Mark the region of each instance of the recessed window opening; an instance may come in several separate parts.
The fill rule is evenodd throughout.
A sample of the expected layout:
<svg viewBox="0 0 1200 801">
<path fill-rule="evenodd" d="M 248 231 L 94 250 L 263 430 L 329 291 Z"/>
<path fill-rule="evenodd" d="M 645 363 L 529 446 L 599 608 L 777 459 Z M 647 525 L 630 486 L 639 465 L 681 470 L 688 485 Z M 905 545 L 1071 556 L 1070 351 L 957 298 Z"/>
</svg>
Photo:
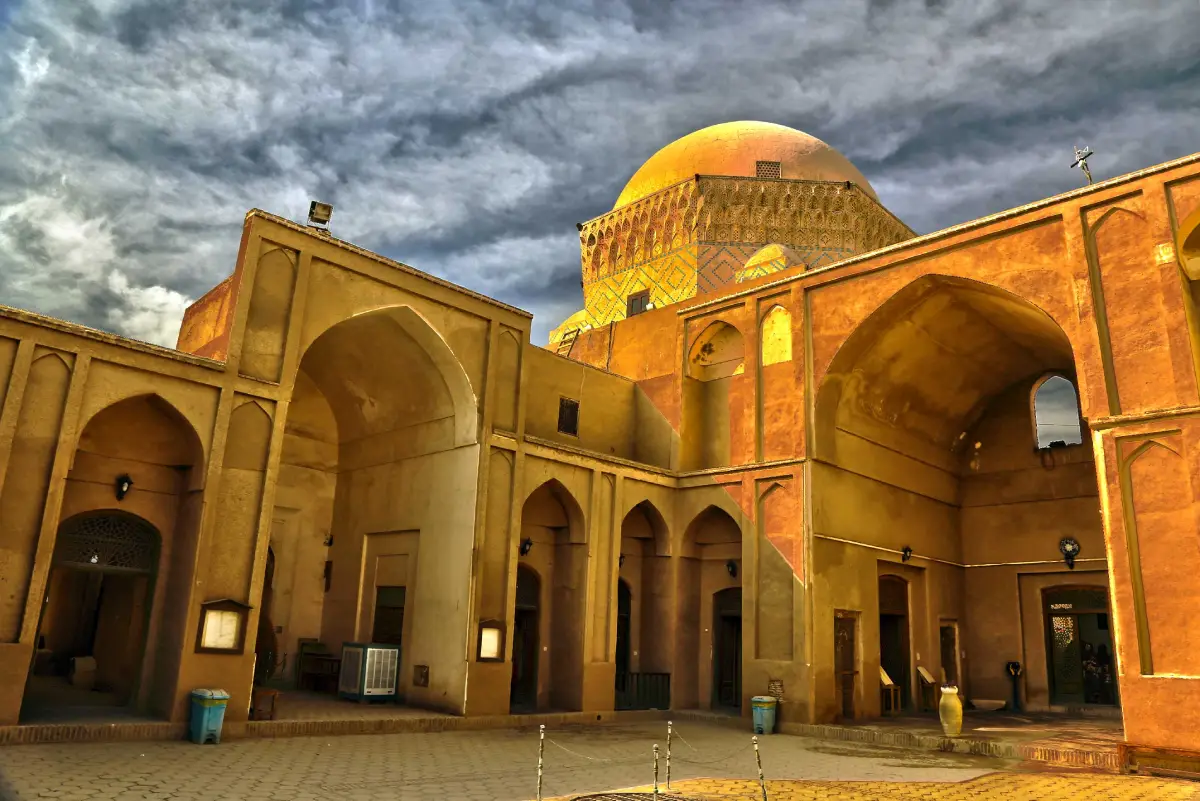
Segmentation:
<svg viewBox="0 0 1200 801">
<path fill-rule="evenodd" d="M 766 178 L 777 179 L 781 178 L 781 162 L 777 161 L 756 161 L 756 176 L 759 178 Z"/>
<path fill-rule="evenodd" d="M 1058 448 L 1082 444 L 1082 428 L 1076 390 L 1072 382 L 1057 374 L 1046 379 L 1035 388 L 1033 402 L 1036 441 L 1038 449 Z"/>
<path fill-rule="evenodd" d="M 562 397 L 560 400 L 558 423 L 558 432 L 572 436 L 578 436 L 579 401 L 570 398 Z"/>
<path fill-rule="evenodd" d="M 627 296 L 627 317 L 631 317 L 644 312 L 649 309 L 650 295 L 649 290 L 643 290 Z"/>
</svg>

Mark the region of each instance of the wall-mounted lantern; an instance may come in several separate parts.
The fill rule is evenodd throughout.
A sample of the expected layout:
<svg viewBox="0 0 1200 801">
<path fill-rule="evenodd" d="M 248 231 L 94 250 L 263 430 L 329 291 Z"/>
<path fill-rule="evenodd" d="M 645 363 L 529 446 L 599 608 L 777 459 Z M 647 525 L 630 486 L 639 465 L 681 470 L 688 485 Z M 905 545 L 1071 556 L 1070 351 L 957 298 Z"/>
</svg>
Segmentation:
<svg viewBox="0 0 1200 801">
<path fill-rule="evenodd" d="M 738 571 L 738 567 L 736 561 L 732 560 L 728 560 L 725 565 L 727 571 L 730 576 L 736 578 Z"/>
<path fill-rule="evenodd" d="M 197 632 L 196 653 L 239 654 L 243 652 L 248 614 L 251 606 L 231 599 L 218 599 L 201 603 L 200 625 Z"/>
<path fill-rule="evenodd" d="M 1081 549 L 1079 542 L 1075 538 L 1068 537 L 1061 540 L 1059 544 L 1059 549 L 1069 569 L 1074 569 L 1075 561 Z"/>
<path fill-rule="evenodd" d="M 519 555 L 524 556 L 528 555 L 534 545 L 532 539 L 527 537 L 522 540 L 519 545 Z"/>
<path fill-rule="evenodd" d="M 334 539 L 332 534 L 327 534 L 322 544 L 326 547 L 332 547 L 333 543 L 334 543 Z"/>
<path fill-rule="evenodd" d="M 913 552 L 911 546 L 904 546 L 901 551 L 902 562 L 908 562 L 911 558 Z"/>
<path fill-rule="evenodd" d="M 496 662 L 503 661 L 504 633 L 504 625 L 502 621 L 492 620 L 480 621 L 477 649 L 477 661 L 486 662 Z"/>
<path fill-rule="evenodd" d="M 133 487 L 133 479 L 127 474 L 122 474 L 115 479 L 114 486 L 114 490 L 117 501 L 122 501 L 124 498 Z"/>
</svg>

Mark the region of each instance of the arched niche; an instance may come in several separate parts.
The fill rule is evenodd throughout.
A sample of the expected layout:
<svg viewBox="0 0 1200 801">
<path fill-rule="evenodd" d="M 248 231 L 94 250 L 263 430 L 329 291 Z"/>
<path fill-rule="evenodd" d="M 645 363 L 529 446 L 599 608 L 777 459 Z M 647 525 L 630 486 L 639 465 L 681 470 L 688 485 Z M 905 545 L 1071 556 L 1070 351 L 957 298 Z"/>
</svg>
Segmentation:
<svg viewBox="0 0 1200 801">
<path fill-rule="evenodd" d="M 776 304 L 762 318 L 760 339 L 761 363 L 763 367 L 792 361 L 792 322 L 790 312 L 782 306 Z"/>
<path fill-rule="evenodd" d="M 714 321 L 703 330 L 689 348 L 683 398 L 683 466 L 686 471 L 731 465 L 734 441 L 738 441 L 743 424 L 742 415 L 732 413 L 733 405 L 742 406 L 745 349 L 743 337 L 738 329 L 722 321 Z"/>
<path fill-rule="evenodd" d="M 109 623 L 109 628 L 130 625 L 121 636 L 142 650 L 126 652 L 117 662 L 110 661 L 116 697 L 141 713 L 169 717 L 177 713 L 170 665 L 160 666 L 160 655 L 184 648 L 178 634 L 187 627 L 188 608 L 204 501 L 205 452 L 195 428 L 175 406 L 160 395 L 149 393 L 123 398 L 95 412 L 82 427 L 67 478 L 61 513 L 60 533 L 69 532 L 66 521 L 81 521 L 93 513 L 114 520 L 139 521 L 140 530 L 153 529 L 157 543 L 154 570 L 142 573 L 149 578 L 135 582 L 110 581 L 110 597 L 132 605 L 136 612 L 116 614 L 123 622 Z M 61 569 L 52 568 L 47 591 L 54 594 L 62 581 L 71 581 Z"/>
<path fill-rule="evenodd" d="M 519 535 L 514 543 L 518 566 L 534 570 L 548 584 L 539 607 L 537 641 L 544 643 L 554 642 L 554 647 L 539 654 L 537 667 L 538 685 L 536 709 L 577 710 L 582 708 L 585 617 L 586 612 L 587 554 L 585 519 L 579 503 L 561 482 L 551 478 L 532 491 L 522 505 Z"/>
<path fill-rule="evenodd" d="M 648 702 L 647 693 L 665 692 L 667 686 L 659 677 L 672 671 L 673 611 L 674 599 L 670 552 L 670 534 L 662 514 L 649 500 L 643 500 L 632 507 L 622 520 L 618 579 L 617 682 L 616 689 L 619 708 L 638 708 L 635 704 Z M 621 609 L 621 587 L 628 594 L 626 610 Z M 669 698 L 658 698 L 659 706 L 669 703 Z M 640 694 L 634 692 L 639 685 L 643 690 Z"/>
<path fill-rule="evenodd" d="M 716 691 L 722 669 L 727 674 L 741 658 L 740 643 L 741 615 L 727 604 L 732 595 L 725 590 L 741 590 L 743 582 L 742 535 L 740 524 L 727 512 L 714 504 L 705 508 L 690 520 L 684 531 L 677 573 L 676 655 L 672 683 L 673 705 L 677 708 L 711 707 L 720 696 Z M 736 626 L 737 638 L 733 633 L 731 626 Z"/>
</svg>

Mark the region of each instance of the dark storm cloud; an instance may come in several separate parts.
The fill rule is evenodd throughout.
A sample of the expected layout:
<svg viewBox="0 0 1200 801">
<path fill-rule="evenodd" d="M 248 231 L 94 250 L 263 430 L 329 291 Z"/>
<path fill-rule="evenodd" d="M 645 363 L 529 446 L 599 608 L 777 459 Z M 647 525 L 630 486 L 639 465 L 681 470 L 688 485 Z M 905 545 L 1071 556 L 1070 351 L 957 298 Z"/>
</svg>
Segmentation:
<svg viewBox="0 0 1200 801">
<path fill-rule="evenodd" d="M 1082 177 L 1068 169 L 1073 144 L 1091 144 L 1098 179 L 1200 150 L 1200 10 L 1194 3 L 1013 1 L 733 2 L 729 0 L 507 0 L 309 2 L 305 0 L 43 0 L 0 4 L 0 159 L 0 301 L 170 345 L 183 307 L 232 270 L 243 213 L 254 205 L 299 220 L 314 196 L 334 203 L 337 235 L 536 312 L 535 340 L 581 305 L 575 223 L 606 212 L 632 172 L 660 146 L 699 127 L 731 119 L 763 119 L 803 129 L 839 148 L 869 177 L 886 206 L 923 233 L 1074 188 Z"/>
</svg>

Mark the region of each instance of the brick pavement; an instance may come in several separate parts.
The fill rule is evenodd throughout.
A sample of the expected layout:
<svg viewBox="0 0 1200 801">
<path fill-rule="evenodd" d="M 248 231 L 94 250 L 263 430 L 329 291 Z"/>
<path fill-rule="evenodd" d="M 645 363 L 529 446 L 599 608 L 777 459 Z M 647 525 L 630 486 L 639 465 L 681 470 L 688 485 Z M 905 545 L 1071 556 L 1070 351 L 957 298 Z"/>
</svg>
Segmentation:
<svg viewBox="0 0 1200 801">
<path fill-rule="evenodd" d="M 1027 773 L 995 773 L 983 777 L 957 782 L 839 782 L 767 781 L 768 801 L 988 801 L 993 798 L 1008 801 L 1165 801 L 1187 801 L 1200 798 L 1200 785 L 1185 781 L 1091 774 L 1075 775 Z M 749 780 L 694 780 L 673 783 L 672 794 L 662 801 L 670 801 L 674 798 L 700 801 L 761 801 L 760 784 Z M 651 786 L 631 788 L 634 792 L 650 792 Z"/>
<path fill-rule="evenodd" d="M 231 740 L 218 745 L 199 746 L 184 742 L 98 743 L 11 746 L 0 748 L 0 798 L 11 801 L 51 798 L 80 801 L 84 799 L 165 799 L 219 801 L 226 799 L 297 799 L 451 799 L 490 801 L 522 801 L 535 795 L 538 736 L 535 729 L 445 732 L 311 738 Z M 1003 763 L 995 759 L 908 752 L 778 735 L 762 739 L 763 760 L 770 776 L 827 780 L 879 780 L 946 781 L 978 776 Z M 665 723 L 649 723 L 559 727 L 549 730 L 545 756 L 545 797 L 635 785 L 652 779 L 652 744 L 665 742 Z M 756 775 L 748 732 L 702 723 L 677 724 L 672 768 L 675 779 L 715 776 L 734 778 Z"/>
<path fill-rule="evenodd" d="M 0 748 L 0 797 L 7 801 L 59 798 L 67 801 L 173 799 L 179 801 L 363 799 L 453 799 L 464 801 L 525 801 L 535 796 L 538 735 L 534 729 L 227 741 L 218 746 L 198 746 L 184 742 L 108 743 L 16 746 Z M 779 790 L 779 798 L 966 798 L 945 793 L 1011 764 L 992 758 L 930 753 L 778 735 L 761 738 L 764 768 L 771 779 L 803 779 L 813 782 L 903 782 L 915 795 L 863 795 L 889 787 L 813 784 Z M 652 779 L 652 744 L 665 745 L 665 723 L 555 727 L 547 732 L 544 794 L 546 798 L 638 785 Z M 675 781 L 705 777 L 744 778 L 756 775 L 748 732 L 698 722 L 676 724 L 672 770 Z M 1121 787 L 1149 787 L 1144 780 L 1086 775 L 1090 781 L 1122 782 Z M 1055 796 L 1020 795 L 1006 789 L 1002 795 L 1007 801 Z M 1077 795 L 1082 798 L 1135 798 L 1106 793 Z M 1029 774 L 1022 781 L 1046 780 L 1053 774 Z M 1175 794 L 1143 798 L 1185 799 L 1193 796 Z M 832 789 L 860 795 L 829 795 Z"/>
</svg>

